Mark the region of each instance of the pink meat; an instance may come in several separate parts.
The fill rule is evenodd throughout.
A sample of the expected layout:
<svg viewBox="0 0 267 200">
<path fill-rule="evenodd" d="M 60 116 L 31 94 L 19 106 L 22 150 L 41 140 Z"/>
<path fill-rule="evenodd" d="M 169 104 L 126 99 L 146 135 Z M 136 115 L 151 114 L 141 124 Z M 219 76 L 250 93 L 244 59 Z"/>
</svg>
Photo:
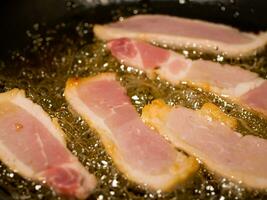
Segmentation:
<svg viewBox="0 0 267 200">
<path fill-rule="evenodd" d="M 167 35 L 179 36 L 183 36 L 193 38 L 198 38 L 217 41 L 232 44 L 232 43 L 236 44 L 249 43 L 252 39 L 246 35 L 235 29 L 231 27 L 223 26 L 218 25 L 207 22 L 188 19 L 183 18 L 160 15 L 136 15 L 138 16 L 131 17 L 123 21 L 115 23 L 111 23 L 109 26 L 113 28 L 118 28 L 135 32 L 150 33 L 157 33 Z"/>
<path fill-rule="evenodd" d="M 184 58 L 183 56 L 169 50 L 163 49 L 141 41 L 125 38 L 121 38 L 110 41 L 107 46 L 110 51 L 111 51 L 112 55 L 125 64 L 133 66 L 150 74 L 156 73 L 173 84 L 177 84 L 181 81 L 187 81 L 200 86 L 207 85 L 215 92 L 220 94 L 229 96 L 233 98 L 237 98 L 241 100 L 241 102 L 257 110 L 265 110 L 267 109 L 263 99 L 267 99 L 267 93 L 266 80 L 259 78 L 257 74 L 244 69 L 238 66 L 232 66 L 225 64 L 221 64 L 203 60 L 192 60 Z"/>
<path fill-rule="evenodd" d="M 224 65 L 217 63 L 212 62 L 203 60 L 197 60 L 192 62 L 192 67 L 191 69 L 186 76 L 186 79 L 190 81 L 191 80 L 194 82 L 207 83 L 218 88 L 225 89 L 233 89 L 239 85 L 237 84 L 240 84 L 256 80 L 259 76 L 257 74 L 241 68 L 237 66 Z"/>
<path fill-rule="evenodd" d="M 158 173 L 167 169 L 174 160 L 175 156 L 175 152 L 167 143 L 164 139 L 142 123 L 138 114 L 134 109 L 124 89 L 119 83 L 113 80 L 108 81 L 104 80 L 100 80 L 89 84 L 81 85 L 77 90 L 78 95 L 84 103 L 93 110 L 95 114 L 102 118 L 107 125 L 111 130 L 117 142 L 127 161 L 129 163 L 135 167 L 143 170 L 148 173 Z"/>
<path fill-rule="evenodd" d="M 245 180 L 250 176 L 265 180 L 265 184 L 267 184 L 267 161 L 264 156 L 267 155 L 267 141 L 258 137 L 250 135 L 246 136 L 243 136 L 218 122 L 209 120 L 198 114 L 194 111 L 189 109 L 180 107 L 171 111 L 166 121 L 166 128 L 171 129 L 171 134 L 175 134 L 175 136 L 195 149 L 193 153 L 199 155 L 201 160 L 203 157 L 203 162 L 209 162 L 220 167 L 223 171 L 218 172 L 224 174 L 228 177 L 233 177 L 239 181 L 240 180 L 249 183 L 250 180 Z M 235 173 L 241 173 L 240 177 Z M 263 186 L 267 188 L 267 185 Z"/>
<path fill-rule="evenodd" d="M 208 117 L 200 114 L 193 110 L 181 107 L 171 108 L 169 110 L 158 108 L 156 112 L 151 112 L 149 117 L 144 120 L 156 127 L 160 133 L 169 139 L 173 144 L 187 152 L 196 156 L 206 165 L 212 170 L 224 176 L 246 184 L 248 186 L 260 188 L 267 188 L 267 162 L 266 158 L 267 152 L 267 140 L 251 135 L 242 136 L 240 133 L 234 131 L 225 125 L 216 120 L 212 120 Z M 166 117 L 160 118 L 157 112 Z"/>
<path fill-rule="evenodd" d="M 80 186 L 82 181 L 83 181 L 79 171 L 73 169 L 63 165 L 63 168 L 62 166 L 58 167 L 54 167 L 46 169 L 43 175 L 48 178 L 46 178 L 47 183 L 53 187 L 53 188 L 57 188 L 57 189 L 59 192 L 68 196 L 76 196 L 75 194 Z"/>
<path fill-rule="evenodd" d="M 113 56 L 129 65 L 132 65 L 145 70 L 154 69 L 159 66 L 166 62 L 166 60 L 168 60 L 170 56 L 170 52 L 160 48 L 158 48 L 146 43 L 128 39 L 129 38 L 120 38 L 122 39 L 112 40 L 112 41 L 108 43 L 108 48 L 110 49 Z"/>
<path fill-rule="evenodd" d="M 104 74 L 91 78 L 76 80 L 72 80 L 68 81 L 65 93 L 67 99 L 75 110 L 82 115 L 93 127 L 97 129 L 105 146 L 118 168 L 129 178 L 138 183 L 145 184 L 154 189 L 164 189 L 178 181 L 177 177 L 182 176 L 187 177 L 187 174 L 192 171 L 192 166 L 188 164 L 189 162 L 187 157 L 181 153 L 176 152 L 174 148 L 163 138 L 144 124 L 141 120 L 138 114 L 132 105 L 129 98 L 126 93 L 125 89 L 115 79 L 115 74 Z M 170 170 L 176 163 L 180 166 L 176 169 Z M 177 157 L 185 162 L 177 161 Z"/>
<path fill-rule="evenodd" d="M 267 41 L 267 33 L 262 33 L 258 35 L 251 33 L 245 33 L 229 26 L 197 20 L 188 19 L 163 15 L 136 15 L 138 16 L 133 16 L 121 21 L 104 25 L 96 25 L 93 30 L 98 38 L 105 40 L 117 39 L 122 37 L 126 37 L 135 39 L 139 39 L 151 42 L 156 42 L 160 44 L 166 44 L 178 47 L 188 46 L 192 48 L 197 48 L 210 51 L 224 52 L 230 56 L 233 56 L 241 54 L 246 54 L 258 48 L 262 48 Z"/>
<path fill-rule="evenodd" d="M 0 148 L 1 150 L 0 157 L 6 164 L 26 178 L 29 178 L 33 180 L 43 180 L 58 193 L 68 197 L 84 198 L 88 196 L 96 184 L 96 180 L 79 162 L 68 150 L 65 145 L 61 130 L 53 124 L 46 113 L 40 107 L 24 97 L 22 92 L 15 89 L 7 93 L 0 94 L 0 125 L 1 129 L 0 134 Z M 8 95 L 13 95 L 11 99 L 5 97 Z M 20 103 L 24 103 L 24 107 L 21 107 Z M 41 117 L 45 121 L 40 121 Z M 12 157 L 7 158 L 8 154 Z M 35 116 L 39 114 L 39 118 Z"/>
<path fill-rule="evenodd" d="M 261 85 L 253 90 L 250 91 L 245 94 L 240 99 L 248 105 L 252 107 L 258 108 L 261 109 L 262 112 L 266 113 L 267 109 L 267 81 L 263 81 L 265 82 L 261 84 Z"/>
</svg>

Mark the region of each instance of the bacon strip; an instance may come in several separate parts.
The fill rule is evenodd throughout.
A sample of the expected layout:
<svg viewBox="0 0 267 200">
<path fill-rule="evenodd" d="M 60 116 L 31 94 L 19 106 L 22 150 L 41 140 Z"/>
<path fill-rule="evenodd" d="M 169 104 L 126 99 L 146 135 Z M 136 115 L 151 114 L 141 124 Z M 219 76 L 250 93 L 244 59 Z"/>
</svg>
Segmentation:
<svg viewBox="0 0 267 200">
<path fill-rule="evenodd" d="M 10 91 L 0 94 L 0 159 L 9 167 L 20 174 L 25 178 L 37 181 L 44 181 L 58 193 L 64 196 L 79 198 L 83 199 L 86 198 L 96 185 L 96 178 L 88 172 L 71 153 L 66 147 L 65 141 L 63 135 L 64 134 L 55 120 L 52 121 L 39 105 L 35 104 L 30 100 L 26 98 L 23 90 L 14 89 Z"/>
<path fill-rule="evenodd" d="M 183 56 L 172 51 L 160 48 L 141 41 L 125 38 L 109 41 L 107 45 L 113 56 L 121 62 L 135 67 L 144 71 L 151 76 L 155 73 L 173 84 L 177 84 L 181 81 L 186 81 L 190 83 L 204 88 L 205 89 L 210 89 L 217 93 L 234 99 L 256 110 L 266 113 L 267 109 L 267 81 L 259 77 L 257 74 L 244 69 L 238 66 L 232 66 L 225 64 L 221 64 L 203 60 L 192 60 L 184 58 Z"/>
<path fill-rule="evenodd" d="M 224 123 L 208 115 L 202 114 L 207 112 L 201 112 L 182 107 L 170 107 L 160 100 L 155 100 L 152 104 L 145 106 L 143 110 L 142 117 L 144 121 L 157 129 L 160 134 L 168 138 L 175 146 L 200 159 L 207 167 L 221 175 L 239 182 L 240 181 L 248 186 L 256 188 L 267 188 L 267 162 L 266 158 L 267 152 L 267 140 L 251 135 L 242 136 L 240 133 L 234 131 Z"/>
<path fill-rule="evenodd" d="M 141 120 L 137 112 L 132 105 L 129 98 L 126 93 L 125 89 L 115 80 L 115 74 L 109 73 L 105 73 L 91 78 L 75 79 L 68 80 L 65 91 L 65 97 L 72 107 L 97 131 L 107 151 L 120 171 L 123 172 L 126 177 L 135 182 L 156 190 L 168 190 L 180 182 L 184 181 L 190 175 L 197 170 L 198 164 L 193 157 L 189 157 L 180 152 L 177 152 L 174 147 L 169 144 L 165 139 L 145 125 Z"/>
<path fill-rule="evenodd" d="M 253 52 L 255 49 L 263 48 L 267 41 L 267 32 L 264 32 L 257 34 L 241 32 L 238 30 L 229 26 L 202 21 L 162 15 L 136 15 L 138 16 L 133 16 L 121 21 L 104 25 L 94 25 L 94 31 L 97 37 L 103 40 L 110 40 L 124 37 L 143 40 L 150 42 L 155 42 L 159 44 L 172 46 L 180 48 L 188 47 L 205 51 L 220 53 L 224 53 L 225 55 L 232 56 L 246 55 Z"/>
</svg>

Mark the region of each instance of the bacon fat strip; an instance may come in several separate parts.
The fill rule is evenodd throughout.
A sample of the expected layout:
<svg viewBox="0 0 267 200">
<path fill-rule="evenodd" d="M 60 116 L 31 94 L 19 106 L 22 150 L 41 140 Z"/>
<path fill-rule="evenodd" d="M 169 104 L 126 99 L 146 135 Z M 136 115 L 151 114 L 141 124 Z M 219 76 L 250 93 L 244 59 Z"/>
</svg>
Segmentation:
<svg viewBox="0 0 267 200">
<path fill-rule="evenodd" d="M 115 78 L 115 74 L 111 73 L 104 73 L 93 77 L 74 79 L 68 79 L 65 91 L 65 96 L 71 107 L 79 113 L 97 132 L 107 151 L 112 158 L 117 167 L 128 179 L 154 190 L 168 190 L 175 186 L 176 184 L 185 180 L 194 172 L 198 169 L 198 163 L 193 157 L 189 157 L 182 153 L 175 150 L 175 148 L 171 145 L 160 135 L 145 125 L 131 103 L 126 91 Z"/>
<path fill-rule="evenodd" d="M 38 181 L 44 181 L 59 194 L 64 196 L 73 197 L 81 199 L 85 199 L 96 186 L 96 178 L 88 172 L 80 163 L 76 157 L 67 149 L 64 137 L 64 134 L 55 120 L 52 121 L 46 112 L 41 107 L 25 97 L 24 90 L 14 89 L 13 90 L 0 94 L 0 158 L 7 166 L 27 179 Z"/>
<path fill-rule="evenodd" d="M 267 32 L 262 32 L 257 34 L 241 32 L 238 30 L 229 26 L 203 21 L 163 15 L 137 15 L 125 19 L 125 20 L 104 25 L 94 25 L 94 32 L 97 37 L 103 40 L 110 40 L 124 37 L 143 40 L 143 41 L 154 42 L 163 45 L 167 45 L 180 48 L 187 47 L 204 51 L 219 53 L 223 53 L 230 57 L 242 55 L 247 55 L 258 49 L 263 49 L 267 42 Z"/>
<path fill-rule="evenodd" d="M 156 74 L 175 85 L 181 81 L 185 81 L 212 91 L 222 95 L 227 96 L 237 101 L 258 111 L 265 113 L 267 112 L 267 81 L 259 77 L 257 74 L 244 69 L 238 66 L 232 66 L 225 64 L 221 64 L 203 60 L 193 60 L 187 59 L 183 56 L 172 51 L 157 47 L 142 41 L 124 38 L 108 41 L 107 47 L 111 52 L 114 57 L 122 63 L 135 67 L 144 71 L 149 75 Z"/>
<path fill-rule="evenodd" d="M 267 161 L 266 157 L 267 153 L 267 140 L 251 135 L 246 135 L 244 136 L 230 128 L 225 121 L 218 120 L 226 117 L 214 117 L 214 114 L 206 109 L 215 110 L 215 115 L 218 115 L 218 111 L 212 107 L 216 105 L 206 105 L 199 111 L 197 111 L 182 107 L 171 107 L 167 105 L 161 100 L 155 100 L 151 103 L 143 108 L 142 118 L 145 122 L 157 129 L 159 133 L 169 139 L 176 147 L 181 149 L 188 153 L 197 157 L 210 169 L 225 177 L 229 178 L 238 182 L 240 181 L 246 185 L 255 188 L 259 188 L 263 189 L 267 188 Z M 223 112 L 220 115 L 225 115 Z"/>
</svg>

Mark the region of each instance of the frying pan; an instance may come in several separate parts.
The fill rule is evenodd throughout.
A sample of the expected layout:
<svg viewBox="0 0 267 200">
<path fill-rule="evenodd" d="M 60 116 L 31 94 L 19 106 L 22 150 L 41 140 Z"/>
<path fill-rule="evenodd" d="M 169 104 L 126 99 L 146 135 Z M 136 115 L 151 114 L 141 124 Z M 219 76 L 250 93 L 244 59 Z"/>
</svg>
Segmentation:
<svg viewBox="0 0 267 200">
<path fill-rule="evenodd" d="M 41 24 L 45 27 L 50 27 L 62 21 L 70 20 L 74 18 L 85 18 L 91 22 L 98 23 L 105 23 L 111 21 L 110 10 L 122 6 L 127 7 L 141 4 L 145 4 L 149 13 L 158 13 L 167 14 L 191 18 L 196 18 L 214 22 L 218 22 L 234 26 L 242 30 L 257 32 L 261 30 L 267 30 L 267 1 L 263 0 L 175 0 L 75 0 L 22 0 L 18 1 L 14 0 L 2 0 L 0 4 L 0 60 L 8 57 L 13 50 L 20 49 L 27 45 L 30 41 L 25 31 L 32 28 L 34 24 Z M 7 200 L 11 199 L 10 195 L 0 187 L 0 200 Z"/>
<path fill-rule="evenodd" d="M 47 26 L 51 26 L 63 20 L 81 15 L 81 13 L 87 12 L 87 17 L 98 23 L 111 21 L 106 11 L 122 4 L 126 4 L 130 5 L 144 3 L 150 8 L 153 13 L 159 13 L 168 14 L 192 18 L 197 18 L 215 22 L 219 22 L 237 27 L 243 30 L 253 31 L 266 30 L 267 28 L 267 19 L 266 15 L 267 1 L 261 0 L 175 0 L 55 0 L 19 0 L 2 0 L 0 6 L 0 42 L 1 46 L 0 51 L 0 58 L 6 55 L 11 50 L 23 47 L 30 41 L 26 34 L 26 30 L 32 28 L 33 24 L 44 24 Z"/>
</svg>

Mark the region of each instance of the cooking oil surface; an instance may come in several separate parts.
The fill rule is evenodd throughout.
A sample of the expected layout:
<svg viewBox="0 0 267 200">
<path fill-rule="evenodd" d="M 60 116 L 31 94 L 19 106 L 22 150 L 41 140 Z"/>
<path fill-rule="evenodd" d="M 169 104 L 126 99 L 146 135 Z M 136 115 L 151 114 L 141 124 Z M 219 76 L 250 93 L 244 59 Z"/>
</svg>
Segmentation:
<svg viewBox="0 0 267 200">
<path fill-rule="evenodd" d="M 44 27 L 45 31 L 41 31 L 39 25 L 34 25 L 32 30 L 27 31 L 28 36 L 32 39 L 32 44 L 22 51 L 13 52 L 11 58 L 0 62 L 0 88 L 1 92 L 16 88 L 24 89 L 28 97 L 41 106 L 52 117 L 58 118 L 61 126 L 66 135 L 68 147 L 87 169 L 95 175 L 99 181 L 96 189 L 89 199 L 96 199 L 100 200 L 109 199 L 218 199 L 222 200 L 229 199 L 267 199 L 267 191 L 247 189 L 240 184 L 232 182 L 224 178 L 216 176 L 202 165 L 199 171 L 188 181 L 171 192 L 165 193 L 159 191 L 151 192 L 127 180 L 115 167 L 100 141 L 97 132 L 89 127 L 84 120 L 71 109 L 66 102 L 63 94 L 66 81 L 69 77 L 79 77 L 92 76 L 102 72 L 116 72 L 118 80 L 125 86 L 133 104 L 139 113 L 146 104 L 157 98 L 161 98 L 171 105 L 179 105 L 198 110 L 205 102 L 212 102 L 217 105 L 226 113 L 237 118 L 239 124 L 237 130 L 243 134 L 253 134 L 267 139 L 267 120 L 262 116 L 245 109 L 212 93 L 206 92 L 199 88 L 194 88 L 184 83 L 174 86 L 158 77 L 153 80 L 146 77 L 145 73 L 130 66 L 120 64 L 106 51 L 105 44 L 91 37 L 93 24 L 89 20 L 79 19 L 71 22 L 61 23 L 50 29 Z M 15 199 L 65 199 L 58 196 L 51 190 L 40 183 L 24 179 L 1 163 L 0 168 L 0 186 Z M 262 77 L 266 77 L 267 61 L 267 51 L 249 58 L 242 59 L 238 58 L 230 60 L 222 55 L 209 55 L 189 49 L 178 50 L 191 59 L 201 58 L 208 59 L 223 63 L 239 64 L 246 69 L 259 73 Z M 123 9 L 112 10 L 113 20 L 123 19 L 123 16 L 147 12 L 146 6 Z"/>
</svg>

